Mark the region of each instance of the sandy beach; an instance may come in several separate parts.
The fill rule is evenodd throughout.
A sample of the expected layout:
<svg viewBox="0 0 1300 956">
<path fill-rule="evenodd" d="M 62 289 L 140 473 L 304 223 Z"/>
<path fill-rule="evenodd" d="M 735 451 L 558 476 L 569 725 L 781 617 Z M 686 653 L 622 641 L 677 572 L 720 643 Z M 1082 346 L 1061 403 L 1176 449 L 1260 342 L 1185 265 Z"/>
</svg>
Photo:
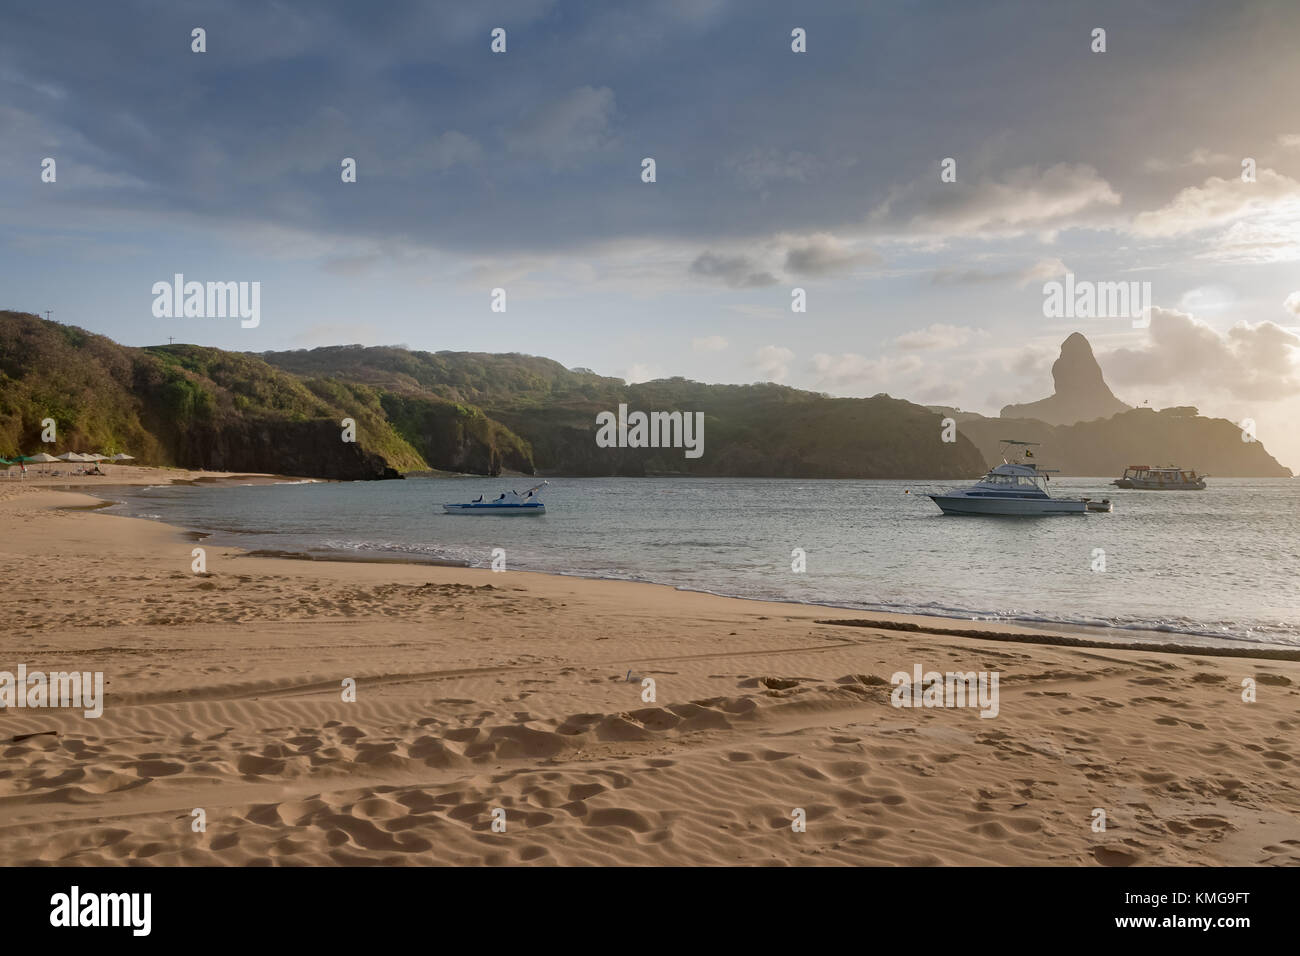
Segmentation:
<svg viewBox="0 0 1300 956">
<path fill-rule="evenodd" d="M 918 618 L 878 620 L 919 630 L 827 623 L 863 619 L 863 612 L 729 599 L 650 585 L 448 567 L 283 560 L 206 547 L 206 574 L 192 571 L 195 536 L 173 526 L 97 512 L 99 500 L 51 481 L 0 484 L 0 607 L 6 627 L 0 671 L 103 671 L 103 716 L 89 719 L 76 707 L 0 711 L 0 857 L 7 865 L 78 864 L 316 865 L 346 864 L 937 865 L 1292 865 L 1300 863 L 1300 800 L 1294 759 L 1300 724 L 1300 662 L 1019 642 L 928 631 L 963 630 L 960 621 Z M 890 675 L 923 671 L 996 672 L 1000 679 L 996 717 L 972 707 L 892 707 Z M 119 467 L 101 483 L 221 479 L 221 475 Z M 997 630 L 1041 642 L 1043 632 L 1008 626 Z M 1243 679 L 1253 678 L 1257 700 L 1243 702 Z M 654 679 L 654 702 L 643 701 L 642 677 Z M 807 829 L 791 828 L 802 808 Z"/>
</svg>

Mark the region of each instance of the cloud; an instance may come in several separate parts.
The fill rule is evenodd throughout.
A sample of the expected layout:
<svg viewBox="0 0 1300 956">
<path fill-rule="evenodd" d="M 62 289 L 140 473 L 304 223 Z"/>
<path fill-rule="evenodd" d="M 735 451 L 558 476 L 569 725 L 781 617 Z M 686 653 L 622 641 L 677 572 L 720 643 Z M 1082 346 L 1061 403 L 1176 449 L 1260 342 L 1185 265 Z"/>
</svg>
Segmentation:
<svg viewBox="0 0 1300 956">
<path fill-rule="evenodd" d="M 1049 233 L 1071 225 L 1079 225 L 1106 209 L 1120 204 L 1120 195 L 1091 166 L 1059 163 L 1042 170 L 1031 165 L 1011 170 L 1002 181 L 962 182 L 943 184 L 928 180 L 898 190 L 872 212 L 871 221 L 876 227 L 901 231 L 898 238 L 921 237 L 966 237 L 989 238 L 1008 237 L 1037 232 Z"/>
<path fill-rule="evenodd" d="M 1212 242 L 1209 248 L 1197 254 L 1195 258 L 1212 260 L 1220 262 L 1254 264 L 1300 261 L 1300 195 L 1277 204 L 1266 214 L 1255 219 L 1236 222 Z"/>
<path fill-rule="evenodd" d="M 856 267 L 877 261 L 878 256 L 870 250 L 856 248 L 827 232 L 798 236 L 778 234 L 750 244 L 744 252 L 725 252 L 705 251 L 694 259 L 689 268 L 690 273 L 703 277 L 717 279 L 734 288 L 749 288 L 769 286 L 779 282 L 778 273 L 782 273 L 788 278 L 841 278 L 851 275 Z"/>
<path fill-rule="evenodd" d="M 725 350 L 728 346 L 728 340 L 719 335 L 711 335 L 711 336 L 695 338 L 692 339 L 692 350 L 696 352 L 713 352 Z"/>
<path fill-rule="evenodd" d="M 1047 373 L 1059 354 L 1059 348 L 1035 345 L 1031 345 L 1017 352 L 1006 367 L 1017 379 L 1036 378 L 1047 379 Z M 1003 406 L 1020 400 L 1012 398 L 1002 402 Z"/>
<path fill-rule="evenodd" d="M 456 130 L 448 130 L 424 146 L 404 156 L 407 161 L 407 166 L 422 170 L 443 171 L 459 165 L 471 166 L 479 161 L 483 153 L 482 146 L 473 138 Z"/>
<path fill-rule="evenodd" d="M 1231 223 L 1244 217 L 1270 213 L 1277 203 L 1300 197 L 1300 183 L 1271 169 L 1260 169 L 1255 183 L 1242 182 L 1240 178 L 1230 179 L 1210 177 L 1201 185 L 1184 188 L 1166 206 L 1140 213 L 1133 221 L 1133 232 L 1145 237 L 1166 237 L 1177 236 Z"/>
<path fill-rule="evenodd" d="M 690 267 L 690 272 L 703 277 L 719 279 L 734 288 L 747 288 L 769 286 L 774 284 L 779 280 L 769 272 L 761 271 L 759 266 L 748 256 L 719 254 L 704 252 L 693 261 Z"/>
<path fill-rule="evenodd" d="M 724 164 L 745 187 L 757 191 L 764 191 L 769 184 L 784 181 L 807 182 L 822 165 L 816 157 L 799 151 L 782 151 L 754 147 L 746 155 L 728 158 Z"/>
<path fill-rule="evenodd" d="M 945 324 L 932 324 L 926 328 L 906 333 L 894 339 L 894 343 L 897 347 L 910 350 L 925 350 L 954 348 L 966 344 L 976 337 L 988 337 L 987 331 Z"/>
<path fill-rule="evenodd" d="M 782 308 L 773 306 L 757 305 L 745 303 L 732 303 L 725 307 L 727 311 L 752 319 L 773 320 L 783 319 L 788 313 L 788 308 Z"/>
<path fill-rule="evenodd" d="M 896 357 L 869 358 L 856 353 L 844 353 L 836 354 L 816 353 L 812 359 L 811 366 L 819 387 L 830 387 L 844 389 L 869 389 L 882 390 L 882 386 L 901 376 L 916 373 L 926 366 L 915 354 Z"/>
<path fill-rule="evenodd" d="M 1012 274 L 1008 272 L 992 272 L 975 269 L 965 269 L 943 268 L 931 273 L 930 280 L 932 284 L 945 285 L 958 284 L 963 285 L 1004 281 L 1010 278 Z"/>
<path fill-rule="evenodd" d="M 655 367 L 642 363 L 635 363 L 626 370 L 623 376 L 624 380 L 630 385 L 653 380 L 662 377 L 660 371 Z"/>
<path fill-rule="evenodd" d="M 1289 295 L 1283 304 L 1283 308 L 1296 315 L 1300 315 L 1300 291 L 1296 291 Z"/>
<path fill-rule="evenodd" d="M 1016 284 L 1018 288 L 1022 288 L 1060 277 L 1070 271 L 1060 258 L 1041 259 L 1019 274 Z"/>
<path fill-rule="evenodd" d="M 1018 289 L 1064 275 L 1069 270 L 1060 258 L 1040 259 L 1029 266 L 1017 271 L 983 271 L 971 269 L 959 270 L 950 268 L 938 270 L 931 275 L 930 281 L 935 284 L 971 284 L 1013 281 Z"/>
<path fill-rule="evenodd" d="M 1230 179 L 1211 177 L 1201 185 L 1184 188 L 1165 206 L 1141 213 L 1133 219 L 1132 230 L 1138 236 L 1149 238 L 1172 238 L 1217 229 L 1223 230 L 1206 240 L 1206 248 L 1195 257 L 1223 262 L 1256 263 L 1300 261 L 1300 183 L 1271 169 L 1260 169 L 1254 183 L 1242 182 L 1239 177 Z"/>
<path fill-rule="evenodd" d="M 1300 133 L 1290 133 L 1288 134 L 1279 134 L 1277 139 L 1279 144 L 1286 148 L 1300 148 Z"/>
<path fill-rule="evenodd" d="M 1230 287 L 1222 284 L 1209 284 L 1192 288 L 1184 292 L 1178 299 L 1179 309 L 1190 314 L 1219 314 L 1235 307 L 1237 302 L 1236 295 Z"/>
<path fill-rule="evenodd" d="M 875 261 L 878 257 L 869 250 L 855 252 L 829 233 L 817 233 L 789 247 L 785 257 L 785 271 L 794 275 L 825 277 L 845 274 L 854 267 Z"/>
<path fill-rule="evenodd" d="M 756 350 L 750 363 L 769 381 L 782 382 L 789 374 L 789 364 L 794 358 L 795 353 L 790 349 L 773 345 L 767 345 Z"/>
<path fill-rule="evenodd" d="M 1153 307 L 1147 345 L 1137 349 L 1120 348 L 1097 357 L 1111 383 L 1119 386 L 1178 385 L 1192 391 L 1224 393 L 1239 400 L 1274 401 L 1300 394 L 1300 337 L 1272 322 L 1238 323 L 1223 334 L 1186 313 Z"/>
<path fill-rule="evenodd" d="M 607 148 L 613 141 L 611 127 L 615 106 L 615 93 L 608 87 L 581 86 L 531 112 L 505 137 L 509 149 L 530 158 L 540 157 L 556 168 L 572 167 L 589 154 Z"/>
<path fill-rule="evenodd" d="M 1188 152 L 1182 160 L 1173 162 L 1153 158 L 1145 161 L 1142 167 L 1151 172 L 1162 172 L 1178 168 L 1195 167 L 1211 165 L 1224 165 L 1236 162 L 1234 158 L 1225 154 L 1213 152 L 1205 147 L 1198 147 Z"/>
<path fill-rule="evenodd" d="M 955 402 L 959 394 L 955 382 L 945 382 L 923 387 L 911 396 L 911 400 L 926 404 L 937 404 L 950 405 Z"/>
<path fill-rule="evenodd" d="M 354 277 L 368 274 L 372 269 L 384 262 L 378 254 L 361 254 L 348 256 L 340 256 L 325 260 L 321 265 L 322 271 L 332 275 L 347 277 Z"/>
</svg>

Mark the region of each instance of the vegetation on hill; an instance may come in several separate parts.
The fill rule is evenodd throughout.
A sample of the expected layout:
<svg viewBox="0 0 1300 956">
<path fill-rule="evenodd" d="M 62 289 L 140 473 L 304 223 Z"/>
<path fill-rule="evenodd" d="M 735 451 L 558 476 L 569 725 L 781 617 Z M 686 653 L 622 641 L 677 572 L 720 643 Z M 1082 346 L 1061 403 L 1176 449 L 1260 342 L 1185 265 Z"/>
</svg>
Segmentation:
<svg viewBox="0 0 1300 956">
<path fill-rule="evenodd" d="M 565 367 L 549 359 L 513 353 L 422 352 L 386 347 L 347 346 L 263 354 L 268 363 L 300 375 L 319 375 L 364 382 L 388 391 L 390 411 L 415 396 L 426 402 L 430 395 L 481 409 L 485 419 L 520 437 L 539 473 L 585 475 L 688 474 L 714 476 L 846 477 L 962 477 L 981 470 L 984 463 L 970 442 L 942 443 L 939 416 L 911 403 L 890 398 L 840 399 L 769 383 L 743 386 L 709 385 L 676 377 L 628 386 L 620 379 Z M 700 458 L 686 458 L 682 449 L 600 448 L 595 443 L 597 413 L 617 410 L 620 402 L 640 411 L 678 411 L 705 414 L 704 453 Z M 406 416 L 391 415 L 400 432 L 410 437 Z"/>
<path fill-rule="evenodd" d="M 101 336 L 20 313 L 0 312 L 0 456 L 43 450 L 56 456 L 66 451 L 127 452 L 142 463 L 341 478 L 395 477 L 402 470 L 426 467 L 424 460 L 387 422 L 374 391 L 333 384 L 308 382 L 274 368 L 257 357 L 186 345 L 130 349 Z M 343 442 L 341 420 L 355 418 L 357 442 Z M 43 420 L 54 419 L 57 441 L 42 443 Z"/>
<path fill-rule="evenodd" d="M 571 370 L 550 359 L 516 353 L 427 352 L 391 347 L 367 347 L 355 345 L 265 353 L 262 357 L 277 367 L 299 376 L 326 377 L 368 384 L 389 392 L 425 394 L 470 405 L 485 406 L 493 404 L 542 404 L 564 399 L 608 401 L 625 387 L 623 379 L 601 376 L 586 370 Z"/>
<path fill-rule="evenodd" d="M 1257 444 L 1243 443 L 1232 423 L 1196 417 L 1194 409 L 1140 410 L 1067 427 L 958 414 L 958 441 L 943 443 L 941 420 L 950 410 L 930 409 L 884 395 L 864 399 L 838 398 L 773 384 L 712 385 L 676 378 L 633 384 L 534 356 L 344 346 L 258 355 L 187 345 L 127 348 L 98 335 L 22 313 L 0 312 L 0 454 L 126 451 L 143 463 L 340 478 L 376 478 L 432 468 L 486 474 L 510 472 L 587 475 L 675 474 L 807 478 L 962 478 L 977 475 L 997 454 L 997 438 L 1044 440 L 1043 458 L 1071 474 L 1118 474 L 1127 463 L 1172 461 L 1223 476 L 1289 474 Z M 631 410 L 704 414 L 703 456 L 689 459 L 682 448 L 603 448 L 596 445 L 597 414 L 616 411 L 621 403 Z M 57 422 L 57 443 L 41 443 L 42 420 Z M 355 442 L 343 441 L 343 420 L 355 421 Z"/>
</svg>

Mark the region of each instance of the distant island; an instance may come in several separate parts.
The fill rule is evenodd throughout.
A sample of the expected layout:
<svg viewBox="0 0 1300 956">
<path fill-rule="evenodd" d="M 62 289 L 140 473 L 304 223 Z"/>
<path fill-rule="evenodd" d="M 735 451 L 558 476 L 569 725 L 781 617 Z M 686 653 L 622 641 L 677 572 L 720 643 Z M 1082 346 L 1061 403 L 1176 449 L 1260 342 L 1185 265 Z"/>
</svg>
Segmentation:
<svg viewBox="0 0 1300 956">
<path fill-rule="evenodd" d="M 1269 455 L 1261 442 L 1243 442 L 1241 427 L 1225 419 L 1201 417 L 1195 406 L 1179 406 L 1158 410 L 1132 407 L 1113 396 L 1086 338 L 1076 331 L 1062 343 L 1060 355 L 1053 366 L 1054 394 L 1035 403 L 1006 405 L 997 419 L 941 406 L 930 406 L 931 410 L 956 420 L 959 432 L 972 439 L 987 459 L 996 461 L 1001 438 L 1040 442 L 1039 458 L 1068 475 L 1118 477 L 1129 464 L 1177 465 L 1217 477 L 1292 477 L 1292 472 Z"/>
<path fill-rule="evenodd" d="M 130 452 L 139 463 L 342 479 L 394 478 L 421 471 L 593 476 L 657 474 L 736 477 L 957 479 L 977 476 L 996 455 L 997 437 L 1045 440 L 1044 457 L 1069 474 L 1116 475 L 1131 461 L 1176 462 L 1218 475 L 1290 476 L 1259 444 L 1242 443 L 1236 425 L 1175 410 L 1129 410 L 1098 420 L 1064 424 L 1061 418 L 1092 409 L 1077 393 L 1074 371 L 1056 376 L 1068 394 L 1038 413 L 1057 420 L 989 418 L 889 397 L 840 398 L 774 384 L 712 385 L 676 378 L 634 384 L 535 356 L 351 346 L 252 354 L 181 344 L 132 348 L 86 331 L 20 312 L 0 311 L 0 456 L 52 449 L 41 441 L 44 419 L 57 422 L 56 451 Z M 639 410 L 704 413 L 706 454 L 689 459 L 678 449 L 597 447 L 596 415 L 624 404 Z M 1079 339 L 1095 366 L 1087 340 L 1076 333 L 1066 344 L 1076 365 Z M 956 441 L 940 441 L 946 416 L 957 421 Z M 344 418 L 354 421 L 355 442 L 342 440 Z M 1086 399 L 1100 397 L 1093 381 Z"/>
</svg>

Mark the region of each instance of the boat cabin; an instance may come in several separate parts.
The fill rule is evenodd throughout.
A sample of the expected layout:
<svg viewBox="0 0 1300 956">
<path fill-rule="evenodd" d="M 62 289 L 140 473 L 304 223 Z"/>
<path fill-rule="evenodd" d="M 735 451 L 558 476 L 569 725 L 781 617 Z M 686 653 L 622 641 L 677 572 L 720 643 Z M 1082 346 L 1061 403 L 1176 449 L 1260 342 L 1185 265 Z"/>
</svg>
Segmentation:
<svg viewBox="0 0 1300 956">
<path fill-rule="evenodd" d="M 1044 473 L 1038 471 L 1034 465 L 1014 463 L 1007 463 L 995 467 L 967 492 L 970 496 L 1013 498 L 1048 498 L 1045 483 L 1048 479 Z"/>
</svg>

